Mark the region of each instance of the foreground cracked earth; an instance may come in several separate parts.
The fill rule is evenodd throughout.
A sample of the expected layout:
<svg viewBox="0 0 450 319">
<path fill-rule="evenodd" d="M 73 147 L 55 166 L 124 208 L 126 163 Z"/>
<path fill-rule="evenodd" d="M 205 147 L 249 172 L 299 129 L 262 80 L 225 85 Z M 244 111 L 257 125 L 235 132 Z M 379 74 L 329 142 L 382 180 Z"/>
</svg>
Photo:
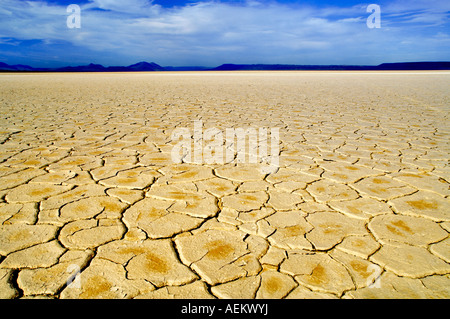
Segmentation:
<svg viewBox="0 0 450 319">
<path fill-rule="evenodd" d="M 247 72 L 243 73 L 37 74 L 0 74 L 0 298 L 340 298 L 450 298 L 449 101 L 450 74 L 446 72 L 370 73 Z M 176 142 L 170 139 L 174 128 L 186 127 L 192 132 L 194 120 L 202 120 L 204 128 L 280 128 L 280 169 L 269 174 L 262 173 L 258 164 L 235 163 L 215 164 L 173 163 L 170 154 Z"/>
</svg>

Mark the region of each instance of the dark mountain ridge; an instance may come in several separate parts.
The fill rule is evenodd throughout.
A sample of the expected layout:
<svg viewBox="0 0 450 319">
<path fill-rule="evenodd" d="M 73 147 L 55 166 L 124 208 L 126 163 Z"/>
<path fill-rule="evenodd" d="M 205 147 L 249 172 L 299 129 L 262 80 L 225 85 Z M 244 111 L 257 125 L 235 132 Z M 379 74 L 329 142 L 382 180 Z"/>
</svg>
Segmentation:
<svg viewBox="0 0 450 319">
<path fill-rule="evenodd" d="M 450 70 L 450 62 L 413 62 L 391 63 L 384 63 L 376 66 L 356 65 L 298 65 L 276 64 L 223 64 L 214 68 L 210 68 L 198 66 L 187 66 L 175 67 L 169 66 L 163 67 L 153 62 L 150 63 L 143 61 L 127 66 L 114 66 L 104 67 L 103 65 L 91 63 L 87 65 L 77 66 L 69 66 L 57 68 L 34 68 L 30 66 L 18 64 L 16 65 L 9 65 L 0 61 L 0 72 L 121 72 L 176 71 L 216 71 L 271 70 L 277 71 L 286 70 L 306 70 L 339 71 L 348 70 L 355 71 L 372 70 L 376 71 L 389 70 Z"/>
<path fill-rule="evenodd" d="M 57 68 L 34 68 L 29 66 L 23 65 L 9 65 L 0 61 L 0 71 L 27 71 L 50 72 L 128 72 L 151 71 L 165 71 L 165 69 L 157 64 L 153 62 L 149 63 L 144 61 L 128 66 L 116 66 L 104 67 L 103 65 L 91 63 L 87 65 L 77 66 L 69 66 Z"/>
<path fill-rule="evenodd" d="M 338 70 L 410 70 L 450 70 L 450 62 L 405 62 L 403 63 L 384 63 L 377 66 L 351 65 L 294 65 L 272 64 L 224 64 L 211 70 L 224 71 L 251 70 Z"/>
</svg>

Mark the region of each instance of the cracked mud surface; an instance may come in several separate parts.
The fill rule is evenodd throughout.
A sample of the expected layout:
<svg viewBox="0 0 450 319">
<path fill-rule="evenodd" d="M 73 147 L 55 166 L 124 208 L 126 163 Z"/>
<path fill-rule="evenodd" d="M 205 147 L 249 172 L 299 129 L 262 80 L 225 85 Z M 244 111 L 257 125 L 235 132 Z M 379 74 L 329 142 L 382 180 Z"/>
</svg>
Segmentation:
<svg viewBox="0 0 450 319">
<path fill-rule="evenodd" d="M 450 237 L 449 94 L 450 76 L 449 72 L 381 73 L 271 72 L 210 73 L 75 74 L 0 74 L 0 298 L 450 298 Z M 171 151 L 176 143 L 170 139 L 174 128 L 186 127 L 192 132 L 194 120 L 203 120 L 203 128 L 280 128 L 280 169 L 269 174 L 262 174 L 258 164 L 233 163 L 221 164 L 172 163 Z"/>
</svg>

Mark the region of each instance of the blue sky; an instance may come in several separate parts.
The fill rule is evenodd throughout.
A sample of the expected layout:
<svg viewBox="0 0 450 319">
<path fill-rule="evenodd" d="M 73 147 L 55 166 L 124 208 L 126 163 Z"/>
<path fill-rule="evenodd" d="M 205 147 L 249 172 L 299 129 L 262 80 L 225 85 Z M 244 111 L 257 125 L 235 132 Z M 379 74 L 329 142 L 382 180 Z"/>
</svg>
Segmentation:
<svg viewBox="0 0 450 319">
<path fill-rule="evenodd" d="M 0 0 L 0 61 L 10 64 L 26 64 L 38 67 L 50 67 L 96 63 L 106 65 L 128 65 L 141 61 L 155 62 L 163 66 L 185 66 L 192 65 L 215 66 L 225 63 L 333 64 L 357 64 L 374 65 L 387 62 L 428 61 L 450 61 L 450 0 L 373 0 L 365 1 L 263 0 L 178 0 L 172 1 L 158 0 Z M 78 4 L 81 9 L 81 28 L 68 28 L 66 7 L 71 4 Z M 367 6 L 372 3 L 381 6 L 381 28 L 368 28 L 366 22 L 371 13 L 367 11 Z"/>
</svg>

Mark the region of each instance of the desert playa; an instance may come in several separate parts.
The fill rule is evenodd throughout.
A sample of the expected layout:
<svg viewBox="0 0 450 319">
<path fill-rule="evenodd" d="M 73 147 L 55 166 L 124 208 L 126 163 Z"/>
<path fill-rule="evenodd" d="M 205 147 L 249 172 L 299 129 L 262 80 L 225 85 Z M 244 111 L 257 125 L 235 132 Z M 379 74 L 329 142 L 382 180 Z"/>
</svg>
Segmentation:
<svg viewBox="0 0 450 319">
<path fill-rule="evenodd" d="M 450 144 L 450 71 L 382 72 L 262 72 L 25 73 L 1 73 L 0 81 L 0 298 L 380 298 L 450 298 Z M 223 132 L 231 128 L 279 128 L 279 165 L 271 172 L 262 172 L 259 163 L 229 161 L 222 163 L 182 160 L 174 163 L 171 155 L 176 143 L 171 134 L 179 127 L 193 131 L 195 121 L 201 121 L 203 130 L 213 127 Z"/>
</svg>

